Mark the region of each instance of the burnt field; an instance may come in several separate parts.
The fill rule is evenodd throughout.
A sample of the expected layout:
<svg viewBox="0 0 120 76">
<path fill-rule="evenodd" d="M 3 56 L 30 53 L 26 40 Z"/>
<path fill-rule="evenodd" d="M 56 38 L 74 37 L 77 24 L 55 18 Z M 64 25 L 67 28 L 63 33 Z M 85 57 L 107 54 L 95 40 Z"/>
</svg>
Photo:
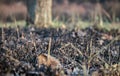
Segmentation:
<svg viewBox="0 0 120 76">
<path fill-rule="evenodd" d="M 118 30 L 114 30 L 108 31 L 104 29 L 100 29 L 93 27 L 89 27 L 85 29 L 79 30 L 81 29 L 75 29 L 71 30 L 58 28 L 43 28 L 39 29 L 34 27 L 26 27 L 22 28 L 16 27 L 18 28 L 0 28 L 0 72 L 1 76 L 13 76 L 13 74 L 16 76 L 79 76 L 77 75 L 84 76 L 89 76 L 87 75 L 96 76 L 106 76 L 106 75 L 110 76 L 110 74 L 114 76 L 120 76 L 120 48 L 120 31 Z M 47 65 L 47 54 L 54 57 L 54 58 L 50 60 L 55 60 L 55 61 L 48 63 L 51 65 Z M 46 60 L 38 65 L 38 56 L 40 55 L 43 54 L 43 58 Z M 60 63 L 61 67 L 57 67 L 55 66 L 59 63 Z M 54 62 L 58 62 L 58 63 L 54 63 Z"/>
</svg>

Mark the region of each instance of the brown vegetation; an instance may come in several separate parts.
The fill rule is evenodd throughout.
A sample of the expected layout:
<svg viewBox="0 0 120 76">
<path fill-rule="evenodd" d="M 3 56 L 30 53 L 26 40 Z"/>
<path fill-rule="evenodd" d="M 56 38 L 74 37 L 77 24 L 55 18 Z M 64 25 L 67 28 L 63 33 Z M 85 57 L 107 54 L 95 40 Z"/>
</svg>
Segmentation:
<svg viewBox="0 0 120 76">
<path fill-rule="evenodd" d="M 52 56 L 48 56 L 47 54 L 41 54 L 37 57 L 38 60 L 38 64 L 41 65 L 42 64 L 52 68 L 52 69 L 56 69 L 61 67 L 61 65 L 59 61 L 59 60 Z"/>
</svg>

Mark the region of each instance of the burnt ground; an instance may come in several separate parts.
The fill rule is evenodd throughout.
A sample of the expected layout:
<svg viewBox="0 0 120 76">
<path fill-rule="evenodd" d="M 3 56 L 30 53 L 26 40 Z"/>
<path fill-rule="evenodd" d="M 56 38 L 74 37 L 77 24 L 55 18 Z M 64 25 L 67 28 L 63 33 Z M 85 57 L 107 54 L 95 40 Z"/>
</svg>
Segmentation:
<svg viewBox="0 0 120 76">
<path fill-rule="evenodd" d="M 94 27 L 90 27 L 85 29 L 79 30 L 81 29 L 75 29 L 71 30 L 65 29 L 56 28 L 58 29 L 53 28 L 49 28 L 49 29 L 43 28 L 39 29 L 34 27 L 17 28 L 17 29 L 11 28 L 0 28 L 0 54 L 0 72 L 1 76 L 4 76 L 9 73 L 13 74 L 13 72 L 15 76 L 24 76 L 25 73 L 29 76 L 36 76 L 40 74 L 42 75 L 40 76 L 58 76 L 54 74 L 57 71 L 51 69 L 50 67 L 43 66 L 42 69 L 37 67 L 37 63 L 36 58 L 39 54 L 46 53 L 47 53 L 50 38 L 52 39 L 51 44 L 51 48 L 50 55 L 56 57 L 54 58 L 59 59 L 60 62 L 63 67 L 62 69 L 67 76 L 78 76 L 78 74 L 82 75 L 83 74 L 84 66 L 85 65 L 87 69 L 86 68 L 85 72 L 91 75 L 93 71 L 99 70 L 101 67 L 105 67 L 105 64 L 111 65 L 118 64 L 120 61 L 120 33 L 118 30 L 114 30 L 108 31 L 104 29 L 99 29 Z"/>
</svg>

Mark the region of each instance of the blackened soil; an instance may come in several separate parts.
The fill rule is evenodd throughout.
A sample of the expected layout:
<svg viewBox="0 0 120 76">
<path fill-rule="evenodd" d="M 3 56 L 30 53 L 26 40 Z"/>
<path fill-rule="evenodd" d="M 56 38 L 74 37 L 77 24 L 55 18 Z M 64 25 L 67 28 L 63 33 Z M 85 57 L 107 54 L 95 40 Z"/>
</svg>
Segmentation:
<svg viewBox="0 0 120 76">
<path fill-rule="evenodd" d="M 120 32 L 117 31 L 119 30 L 114 30 L 108 31 L 104 29 L 99 29 L 92 27 L 87 28 L 82 30 L 78 29 L 69 30 L 67 29 L 58 29 L 50 28 L 48 29 L 44 28 L 40 29 L 33 27 L 21 28 L 17 27 L 19 28 L 0 28 L 0 74 L 4 76 L 5 74 L 9 72 L 14 73 L 14 75 L 19 76 L 21 74 L 25 74 L 29 76 L 34 76 L 31 74 L 39 74 L 45 73 L 44 76 L 55 76 L 54 71 L 49 70 L 49 68 L 47 68 L 43 67 L 41 71 L 39 67 L 38 69 L 36 57 L 40 54 L 43 53 L 47 53 L 49 41 L 51 37 L 52 40 L 51 45 L 51 52 L 50 50 L 51 55 L 60 60 L 61 63 L 63 67 L 65 74 L 67 74 L 69 76 L 74 76 L 80 73 L 81 74 L 82 65 L 84 64 L 90 68 L 88 68 L 89 72 L 92 72 L 94 70 L 98 69 L 106 63 L 110 64 L 114 64 L 120 62 Z"/>
</svg>

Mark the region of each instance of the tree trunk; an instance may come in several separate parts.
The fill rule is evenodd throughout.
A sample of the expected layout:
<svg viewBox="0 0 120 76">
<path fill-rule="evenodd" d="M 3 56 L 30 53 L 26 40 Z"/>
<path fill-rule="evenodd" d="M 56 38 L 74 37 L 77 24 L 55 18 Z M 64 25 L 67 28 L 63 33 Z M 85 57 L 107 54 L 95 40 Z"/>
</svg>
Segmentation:
<svg viewBox="0 0 120 76">
<path fill-rule="evenodd" d="M 52 7 L 52 0 L 39 0 L 37 1 L 38 5 L 37 3 L 36 16 L 35 23 L 37 27 L 49 27 L 47 26 L 51 25 L 52 21 L 52 15 L 51 17 L 52 13 L 52 9 L 51 11 Z"/>
<path fill-rule="evenodd" d="M 36 8 L 37 0 L 25 0 L 27 6 L 28 16 L 26 20 L 27 23 L 25 24 L 28 25 L 31 23 L 34 24 L 35 22 L 35 12 Z"/>
</svg>

